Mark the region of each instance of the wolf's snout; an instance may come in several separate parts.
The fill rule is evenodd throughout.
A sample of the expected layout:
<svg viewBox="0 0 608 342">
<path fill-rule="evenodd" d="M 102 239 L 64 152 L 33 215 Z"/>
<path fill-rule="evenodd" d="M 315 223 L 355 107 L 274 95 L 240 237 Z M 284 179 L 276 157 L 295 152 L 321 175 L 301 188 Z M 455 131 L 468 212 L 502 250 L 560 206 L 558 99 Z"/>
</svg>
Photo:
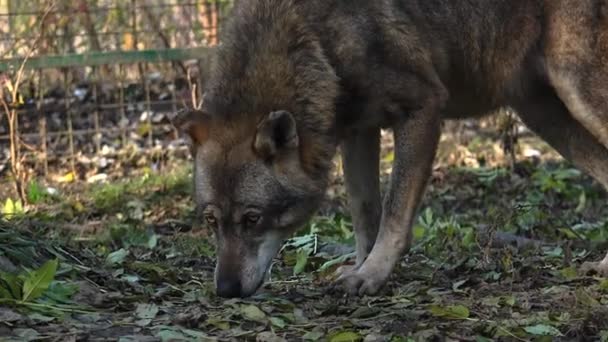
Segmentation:
<svg viewBox="0 0 608 342">
<path fill-rule="evenodd" d="M 242 296 L 242 286 L 240 280 L 237 278 L 227 278 L 223 279 L 218 279 L 216 291 L 218 296 L 225 298 L 234 298 Z"/>
</svg>

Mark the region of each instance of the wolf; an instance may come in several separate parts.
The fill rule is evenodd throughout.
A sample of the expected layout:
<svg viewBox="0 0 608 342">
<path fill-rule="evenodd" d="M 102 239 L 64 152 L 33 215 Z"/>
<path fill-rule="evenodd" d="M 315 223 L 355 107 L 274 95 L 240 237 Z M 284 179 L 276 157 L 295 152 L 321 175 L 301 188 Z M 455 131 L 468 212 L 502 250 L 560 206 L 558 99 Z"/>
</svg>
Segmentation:
<svg viewBox="0 0 608 342">
<path fill-rule="evenodd" d="M 216 291 L 222 297 L 248 297 L 257 291 L 283 241 L 312 217 L 325 194 L 334 155 L 341 149 L 345 180 L 356 239 L 356 264 L 338 269 L 338 282 L 351 295 L 377 295 L 399 259 L 408 248 L 412 237 L 412 225 L 429 178 L 440 135 L 442 120 L 484 116 L 506 107 L 515 110 L 525 124 L 580 169 L 608 187 L 608 0 L 241 0 L 236 3 L 216 51 L 201 109 L 183 111 L 173 122 L 192 141 L 194 199 L 202 220 L 215 232 L 217 242 Z M 379 183 L 379 138 L 381 129 L 391 129 L 395 139 L 395 157 L 390 183 L 382 198 Z M 608 274 L 608 257 L 592 266 L 601 273 Z"/>
</svg>

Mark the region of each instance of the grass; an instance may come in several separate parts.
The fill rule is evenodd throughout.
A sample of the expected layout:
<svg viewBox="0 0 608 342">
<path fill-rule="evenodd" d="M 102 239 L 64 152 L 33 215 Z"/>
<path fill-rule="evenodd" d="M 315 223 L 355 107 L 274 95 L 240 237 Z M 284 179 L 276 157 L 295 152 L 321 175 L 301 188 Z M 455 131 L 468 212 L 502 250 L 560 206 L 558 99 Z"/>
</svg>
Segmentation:
<svg viewBox="0 0 608 342">
<path fill-rule="evenodd" d="M 344 190 L 339 175 L 321 212 L 288 243 L 273 264 L 270 280 L 254 298 L 226 301 L 215 296 L 212 283 L 214 260 L 212 236 L 198 225 L 192 210 L 190 166 L 182 164 L 163 174 L 145 171 L 101 185 L 74 184 L 58 188 L 58 194 L 48 194 L 43 184 L 30 185 L 28 192 L 37 204 L 0 222 L 0 288 L 13 281 L 9 274 L 20 274 L 21 279 L 39 275 L 49 260 L 58 260 L 58 268 L 39 298 L 0 301 L 0 338 L 4 341 L 79 339 L 187 341 L 214 340 L 254 340 L 263 341 L 302 340 L 355 341 L 413 341 L 446 340 L 493 341 L 608 340 L 608 279 L 580 272 L 581 263 L 603 258 L 608 230 L 606 194 L 597 183 L 575 170 L 533 139 L 524 143 L 543 152 L 539 161 L 520 157 L 514 171 L 505 168 L 493 142 L 477 139 L 472 143 L 456 144 L 444 141 L 435 172 L 414 230 L 415 244 L 398 266 L 379 297 L 349 298 L 332 285 L 334 270 L 352 255 L 354 240 L 349 216 L 345 208 Z M 384 184 L 390 164 L 390 146 L 383 151 Z M 484 159 L 470 159 L 469 147 Z"/>
</svg>

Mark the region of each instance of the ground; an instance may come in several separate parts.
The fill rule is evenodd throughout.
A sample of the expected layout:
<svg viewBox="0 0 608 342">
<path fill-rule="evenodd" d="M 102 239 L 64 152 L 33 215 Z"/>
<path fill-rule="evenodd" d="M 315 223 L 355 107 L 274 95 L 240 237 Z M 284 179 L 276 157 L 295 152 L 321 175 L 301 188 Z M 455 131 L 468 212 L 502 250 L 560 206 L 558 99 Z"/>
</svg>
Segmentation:
<svg viewBox="0 0 608 342">
<path fill-rule="evenodd" d="M 48 341 L 168 341 L 245 340 L 268 341 L 296 340 L 359 341 L 580 341 L 608 340 L 608 280 L 580 270 L 583 262 L 600 260 L 608 248 L 607 195 L 599 185 L 556 156 L 552 150 L 533 137 L 525 137 L 519 142 L 515 163 L 508 163 L 496 141 L 486 138 L 456 138 L 446 134 L 415 230 L 414 247 L 401 261 L 383 292 L 377 297 L 351 298 L 332 284 L 334 270 L 343 263 L 352 261 L 353 240 L 338 163 L 335 180 L 321 212 L 288 243 L 276 259 L 267 283 L 253 298 L 224 300 L 215 296 L 213 288 L 213 238 L 197 224 L 190 196 L 190 164 L 174 161 L 161 172 L 142 168 L 106 178 L 107 184 L 53 184 L 51 188 L 33 181 L 27 193 L 34 205 L 24 209 L 6 202 L 0 228 L 0 336 L 1 341 L 43 340 Z M 382 162 L 385 181 L 392 158 L 390 139 L 386 138 Z"/>
</svg>

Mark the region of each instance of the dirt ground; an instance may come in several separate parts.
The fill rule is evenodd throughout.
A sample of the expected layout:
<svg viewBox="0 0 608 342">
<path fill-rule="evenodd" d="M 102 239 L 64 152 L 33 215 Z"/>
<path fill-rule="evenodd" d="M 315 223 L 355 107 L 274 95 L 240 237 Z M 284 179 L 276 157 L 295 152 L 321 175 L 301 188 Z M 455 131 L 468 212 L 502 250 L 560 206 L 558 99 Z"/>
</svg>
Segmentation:
<svg viewBox="0 0 608 342">
<path fill-rule="evenodd" d="M 290 241 L 276 259 L 265 287 L 252 298 L 226 301 L 215 296 L 212 283 L 214 262 L 212 237 L 196 223 L 190 198 L 190 169 L 187 163 L 177 163 L 160 173 L 148 170 L 116 175 L 99 184 L 31 184 L 28 194 L 37 203 L 0 221 L 0 331 L 0 341 L 301 341 L 608 341 L 608 280 L 582 269 L 583 262 L 600 260 L 607 249 L 608 219 L 607 195 L 599 185 L 557 157 L 553 151 L 533 137 L 521 139 L 512 169 L 496 141 L 466 136 L 460 137 L 445 136 L 420 217 L 414 229 L 415 243 L 411 251 L 404 257 L 379 297 L 349 298 L 333 285 L 333 270 L 351 258 L 354 243 L 337 161 L 335 182 L 320 213 Z M 392 161 L 390 137 L 386 137 L 382 163 L 385 181 Z"/>
</svg>

